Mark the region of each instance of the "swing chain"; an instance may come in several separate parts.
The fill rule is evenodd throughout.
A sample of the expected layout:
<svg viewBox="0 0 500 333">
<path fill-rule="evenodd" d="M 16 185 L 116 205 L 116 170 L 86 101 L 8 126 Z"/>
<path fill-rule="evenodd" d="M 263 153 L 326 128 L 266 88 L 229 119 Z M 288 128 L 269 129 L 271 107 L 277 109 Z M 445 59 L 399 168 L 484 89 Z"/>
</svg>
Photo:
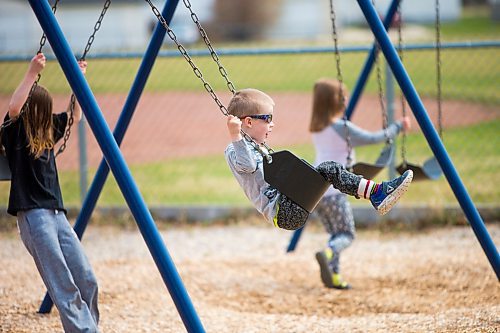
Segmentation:
<svg viewBox="0 0 500 333">
<path fill-rule="evenodd" d="M 106 0 L 100 15 L 97 21 L 94 26 L 94 30 L 87 42 L 87 44 L 84 50 L 84 52 L 80 59 L 81 60 L 85 60 L 86 56 L 90 49 L 94 41 L 95 37 L 95 35 L 100 28 L 105 15 L 111 3 L 111 0 Z"/>
<path fill-rule="evenodd" d="M 178 49 L 181 54 L 191 67 L 196 77 L 201 80 L 205 89 L 210 95 L 217 105 L 222 113 L 226 116 L 228 116 L 228 112 L 227 109 L 218 98 L 210 84 L 204 79 L 203 74 L 199 68 L 195 64 L 185 48 L 178 40 L 177 37 L 173 31 L 169 26 L 157 7 L 153 4 L 151 0 L 145 0 L 150 6 L 154 14 L 160 23 L 166 30 L 169 37 L 176 45 Z"/>
<path fill-rule="evenodd" d="M 70 107 L 70 116 L 68 120 L 68 127 L 65 133 L 63 140 L 63 142 L 56 153 L 55 156 L 56 157 L 63 152 L 66 148 L 71 132 L 71 128 L 74 122 L 74 118 L 73 115 L 76 101 L 76 97 L 73 93 L 71 96 L 70 104 L 69 109 Z"/>
<path fill-rule="evenodd" d="M 337 75 L 337 79 L 340 83 L 340 87 L 339 91 L 342 108 L 345 108 L 346 104 L 345 99 L 345 95 L 343 91 L 343 77 L 341 67 L 341 62 L 340 53 L 338 45 L 338 36 L 336 24 L 336 13 L 334 9 L 333 0 L 330 0 L 330 16 L 332 27 L 332 33 L 334 44 L 334 50 L 336 65 Z M 346 166 L 348 170 L 352 171 L 352 146 L 351 141 L 350 134 L 347 123 L 348 120 L 345 112 L 343 117 L 344 123 L 344 130 L 346 138 L 347 150 Z"/>
<path fill-rule="evenodd" d="M 336 14 L 333 5 L 333 0 L 330 0 L 330 16 L 332 24 L 332 32 L 334 44 L 336 65 L 337 73 L 337 77 L 338 81 L 342 84 L 343 82 L 343 77 L 341 67 L 341 62 L 340 53 L 338 45 L 338 36 L 336 24 Z M 341 99 L 342 97 L 342 102 L 345 107 L 345 97 L 342 93 Z M 341 87 L 342 90 L 342 85 Z"/>
<path fill-rule="evenodd" d="M 382 114 L 382 126 L 387 143 L 390 144 L 392 140 L 389 138 L 387 130 L 388 124 L 388 115 L 386 105 L 384 101 L 385 98 L 383 90 L 382 76 L 380 62 L 380 46 L 377 40 L 375 38 L 375 60 L 377 77 L 378 93 L 380 106 Z M 375 0 L 372 0 L 372 4 L 375 9 Z"/>
<path fill-rule="evenodd" d="M 159 22 L 165 29 L 169 37 L 176 45 L 178 50 L 191 67 L 196 77 L 202 82 L 205 89 L 209 94 L 217 105 L 223 115 L 228 116 L 229 114 L 227 108 L 222 103 L 209 83 L 205 79 L 201 70 L 198 68 L 185 48 L 178 40 L 176 35 L 170 27 L 161 13 L 151 0 L 145 0 L 150 6 L 154 15 L 155 15 Z M 264 143 L 260 145 L 254 141 L 251 137 L 242 130 L 239 131 L 248 142 L 270 163 L 272 162 L 272 157 L 270 153 L 275 152 Z"/>
<path fill-rule="evenodd" d="M 388 114 L 386 106 L 384 100 L 384 95 L 382 85 L 382 78 L 380 62 L 380 48 L 378 42 L 376 42 L 376 51 L 375 58 L 377 75 L 378 89 L 379 101 L 381 109 L 382 115 L 382 125 L 386 139 L 387 144 L 391 144 L 392 140 L 389 137 L 387 127 L 388 129 Z"/>
<path fill-rule="evenodd" d="M 33 83 L 28 94 L 28 96 L 26 102 L 24 103 L 18 116 L 16 119 L 9 119 L 1 124 L 0 126 L 0 130 L 2 130 L 13 123 L 17 118 L 23 114 L 28 107 L 30 101 L 33 93 L 37 86 L 41 78 L 41 74 L 39 72 L 36 79 Z M 43 33 L 39 43 L 39 48 L 37 52 L 35 53 L 37 54 L 41 53 L 47 39 L 45 33 Z M 57 8 L 57 7 L 59 0 L 56 0 L 53 6 L 52 7 L 52 11 L 55 15 Z M 0 136 L 0 140 L 1 142 L 1 138 Z"/>
<path fill-rule="evenodd" d="M 207 34 L 205 30 L 202 26 L 196 13 L 193 12 L 192 6 L 189 0 L 183 0 L 185 7 L 190 11 L 190 15 L 193 22 L 197 25 L 200 35 L 207 47 L 213 60 L 217 63 L 220 74 L 222 75 L 226 82 L 228 89 L 234 94 L 236 90 L 234 85 L 229 78 L 227 70 L 225 69 L 220 61 L 220 59 L 215 50 L 211 44 Z"/>
<path fill-rule="evenodd" d="M 105 15 L 111 4 L 111 0 L 106 0 L 102 10 L 99 17 L 94 26 L 94 29 L 88 40 L 83 53 L 81 57 L 80 56 L 80 61 L 84 61 L 95 39 L 95 35 L 100 28 Z M 68 140 L 70 139 L 72 125 L 74 124 L 74 111 L 76 104 L 76 98 L 74 94 L 71 95 L 69 110 L 70 110 L 70 116 L 68 120 L 68 124 L 63 140 L 63 142 L 55 155 L 56 158 L 60 154 L 66 149 Z"/>
<path fill-rule="evenodd" d="M 402 29 L 403 19 L 402 21 L 401 1 L 398 5 L 397 11 L 399 19 L 398 30 L 398 46 L 397 50 L 398 52 L 398 56 L 403 64 L 403 46 Z M 407 165 L 406 154 L 406 144 L 407 134 L 405 130 L 403 130 L 402 139 L 402 144 L 401 155 L 403 163 L 404 169 Z M 405 96 L 401 90 L 401 100 L 402 114 L 403 118 L 406 117 L 406 105 Z"/>
<path fill-rule="evenodd" d="M 41 74 L 38 74 L 37 78 L 34 82 L 30 89 L 27 99 L 20 112 L 18 117 L 14 118 L 10 118 L 4 122 L 0 125 L 0 129 L 2 130 L 10 125 L 22 115 L 23 115 L 26 110 L 29 106 L 29 103 L 31 99 L 31 97 L 35 89 L 36 88 L 41 77 Z"/>
<path fill-rule="evenodd" d="M 42 52 L 42 49 L 45 44 L 47 39 L 45 33 L 43 32 L 40 42 L 40 45 L 38 50 L 36 54 L 38 54 Z M 55 2 L 53 6 L 52 5 L 52 10 L 53 14 L 55 14 L 57 10 L 57 7 L 59 0 L 55 0 Z"/>
<path fill-rule="evenodd" d="M 435 25 L 436 29 L 436 73 L 437 95 L 438 117 L 438 129 L 439 137 L 443 140 L 442 117 L 442 84 L 441 69 L 442 65 L 441 60 L 441 35 L 440 30 L 441 32 L 440 13 L 440 4 L 439 0 L 436 0 L 435 3 L 436 11 L 435 9 L 436 15 L 436 19 L 435 17 L 436 23 Z"/>
<path fill-rule="evenodd" d="M 272 163 L 272 157 L 273 156 L 269 155 L 275 151 L 271 148 L 265 143 L 264 143 L 260 145 L 253 140 L 248 134 L 241 130 L 240 132 L 244 139 L 247 140 L 252 147 L 264 157 L 269 164 Z"/>
</svg>

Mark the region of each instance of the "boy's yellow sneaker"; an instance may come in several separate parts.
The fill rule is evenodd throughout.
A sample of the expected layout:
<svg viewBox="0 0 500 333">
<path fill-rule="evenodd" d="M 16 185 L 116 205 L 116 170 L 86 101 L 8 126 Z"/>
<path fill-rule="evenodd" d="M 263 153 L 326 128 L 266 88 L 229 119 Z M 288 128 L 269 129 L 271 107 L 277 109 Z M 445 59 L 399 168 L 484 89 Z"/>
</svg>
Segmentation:
<svg viewBox="0 0 500 333">
<path fill-rule="evenodd" d="M 333 272 L 330 270 L 329 263 L 333 258 L 334 255 L 332 250 L 330 248 L 326 248 L 325 250 L 317 252 L 315 256 L 318 263 L 320 267 L 320 273 L 321 279 L 324 285 L 329 288 L 334 288 L 334 285 L 332 276 Z"/>
</svg>

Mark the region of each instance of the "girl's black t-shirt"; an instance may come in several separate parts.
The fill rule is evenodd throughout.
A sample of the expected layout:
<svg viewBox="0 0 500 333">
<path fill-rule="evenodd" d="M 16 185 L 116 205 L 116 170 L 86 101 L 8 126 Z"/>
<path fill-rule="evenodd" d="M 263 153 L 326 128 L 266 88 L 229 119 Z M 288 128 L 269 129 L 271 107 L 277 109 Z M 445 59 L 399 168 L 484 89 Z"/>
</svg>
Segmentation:
<svg viewBox="0 0 500 333">
<path fill-rule="evenodd" d="M 59 183 L 57 170 L 54 153 L 54 149 L 46 149 L 40 157 L 36 159 L 30 152 L 28 146 L 23 120 L 19 117 L 16 121 L 4 128 L 2 135 L 1 141 L 4 146 L 12 176 L 8 208 L 7 212 L 12 215 L 16 216 L 18 211 L 23 211 L 37 208 L 54 209 L 61 210 L 65 212 Z M 55 143 L 63 137 L 68 119 L 67 112 L 53 115 L 53 137 Z M 4 120 L 9 120 L 8 112 Z"/>
</svg>

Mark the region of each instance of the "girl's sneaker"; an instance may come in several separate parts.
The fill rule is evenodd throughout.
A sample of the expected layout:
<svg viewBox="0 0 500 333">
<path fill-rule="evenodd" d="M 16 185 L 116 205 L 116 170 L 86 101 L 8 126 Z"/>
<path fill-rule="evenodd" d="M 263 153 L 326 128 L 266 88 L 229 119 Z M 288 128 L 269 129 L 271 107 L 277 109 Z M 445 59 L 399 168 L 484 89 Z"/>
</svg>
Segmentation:
<svg viewBox="0 0 500 333">
<path fill-rule="evenodd" d="M 352 288 L 350 284 L 349 284 L 343 280 L 340 274 L 335 274 L 335 272 L 332 276 L 333 286 L 335 289 L 347 290 Z"/>
<path fill-rule="evenodd" d="M 381 216 L 389 212 L 396 203 L 407 190 L 413 178 L 413 173 L 411 170 L 407 170 L 404 174 L 399 177 L 387 182 L 382 182 L 376 192 L 370 196 L 370 200 L 374 208 L 378 211 Z"/>
<path fill-rule="evenodd" d="M 333 252 L 330 248 L 326 248 L 325 250 L 317 252 L 315 256 L 318 263 L 320 267 L 320 273 L 321 279 L 325 287 L 332 288 L 334 287 L 333 282 L 332 276 L 332 272 L 329 266 L 330 261 L 333 259 Z"/>
</svg>

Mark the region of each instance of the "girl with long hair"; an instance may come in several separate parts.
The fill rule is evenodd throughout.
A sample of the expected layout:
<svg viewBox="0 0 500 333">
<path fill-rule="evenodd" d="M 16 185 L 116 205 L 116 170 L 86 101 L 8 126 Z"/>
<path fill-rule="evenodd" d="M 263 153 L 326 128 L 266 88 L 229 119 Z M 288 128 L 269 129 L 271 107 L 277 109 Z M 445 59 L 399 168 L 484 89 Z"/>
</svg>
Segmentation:
<svg viewBox="0 0 500 333">
<path fill-rule="evenodd" d="M 8 208 L 8 213 L 16 217 L 21 238 L 25 246 L 32 257 L 51 298 L 58 309 L 64 330 L 68 332 L 98 332 L 99 313 L 97 304 L 98 292 L 97 281 L 81 244 L 67 219 L 59 183 L 54 151 L 54 145 L 63 137 L 71 112 L 77 123 L 81 118 L 81 107 L 75 102 L 75 109 L 53 115 L 53 101 L 49 92 L 43 87 L 37 84 L 31 88 L 47 62 L 43 53 L 38 53 L 31 61 L 27 72 L 12 96 L 4 120 L 11 123 L 3 128 L 2 141 L 12 175 Z M 87 65 L 85 61 L 79 61 L 80 70 L 85 74 Z"/>
<path fill-rule="evenodd" d="M 312 134 L 316 155 L 315 166 L 331 160 L 345 165 L 348 157 L 349 151 L 347 143 L 347 131 L 353 147 L 384 142 L 388 137 L 392 139 L 403 129 L 407 130 L 411 127 L 410 119 L 406 117 L 390 125 L 385 131 L 369 132 L 343 119 L 347 90 L 344 84 L 336 80 L 324 78 L 315 82 L 313 93 L 313 105 L 309 130 Z M 322 282 L 327 288 L 346 289 L 352 288 L 340 275 L 340 255 L 343 250 L 350 246 L 355 237 L 355 227 L 352 210 L 346 195 L 331 186 L 316 207 L 316 212 L 330 237 L 325 248 L 315 254 L 319 264 Z M 354 152 L 350 152 L 353 163 L 354 163 Z"/>
</svg>

